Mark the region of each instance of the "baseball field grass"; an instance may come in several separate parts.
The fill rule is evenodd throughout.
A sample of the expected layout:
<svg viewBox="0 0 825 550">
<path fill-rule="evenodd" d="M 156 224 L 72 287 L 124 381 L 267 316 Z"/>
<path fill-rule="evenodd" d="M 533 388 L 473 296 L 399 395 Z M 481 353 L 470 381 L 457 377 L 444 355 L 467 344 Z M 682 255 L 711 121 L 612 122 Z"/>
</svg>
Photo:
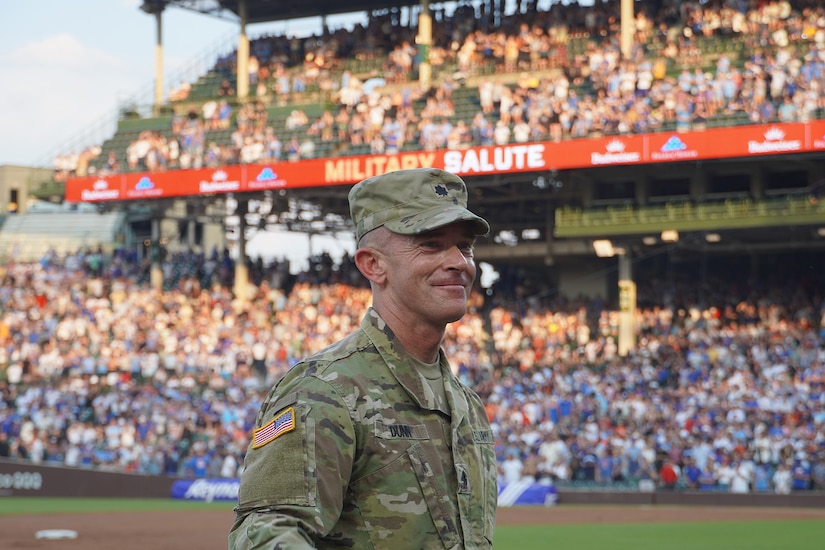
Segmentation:
<svg viewBox="0 0 825 550">
<path fill-rule="evenodd" d="M 226 510 L 229 515 L 234 504 L 226 501 L 205 502 L 167 499 L 99 498 L 42 498 L 12 497 L 4 498 L 0 497 L 0 515 L 19 514 L 34 514 L 87 513 L 144 511 L 209 510 Z"/>
<path fill-rule="evenodd" d="M 536 550 L 554 548 L 574 548 L 578 550 L 602 549 L 617 550 L 812 550 L 821 550 L 825 544 L 825 525 L 814 521 L 801 520 L 795 521 L 727 522 L 697 522 L 579 525 L 514 526 L 500 526 L 496 528 L 495 548 L 502 550 Z"/>
<path fill-rule="evenodd" d="M 825 545 L 825 521 L 808 519 L 715 520 L 691 521 L 687 519 L 691 509 L 685 508 L 685 521 L 641 521 L 623 520 L 587 523 L 586 519 L 567 524 L 556 521 L 538 524 L 514 525 L 497 525 L 495 544 L 495 550 L 543 550 L 551 548 L 630 550 L 777 550 L 821 550 Z M 233 504 L 225 501 L 208 503 L 165 499 L 122 499 L 30 498 L 0 498 L 0 524 L 14 520 L 14 515 L 35 515 L 59 518 L 61 514 L 97 514 L 123 512 L 168 512 L 172 517 L 177 510 L 182 513 L 203 512 L 230 518 Z M 215 548 L 224 548 L 223 525 L 215 541 Z M 588 512 L 585 507 L 577 507 L 577 514 Z M 594 508 L 594 514 L 603 512 L 605 508 Z M 559 512 L 572 507 L 557 506 Z"/>
</svg>

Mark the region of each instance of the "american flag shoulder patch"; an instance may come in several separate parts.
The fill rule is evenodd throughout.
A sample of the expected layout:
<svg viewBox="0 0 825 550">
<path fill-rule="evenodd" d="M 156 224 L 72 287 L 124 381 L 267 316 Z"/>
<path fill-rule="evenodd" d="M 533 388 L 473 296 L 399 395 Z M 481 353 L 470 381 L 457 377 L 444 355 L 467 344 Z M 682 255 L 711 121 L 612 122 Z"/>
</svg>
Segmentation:
<svg viewBox="0 0 825 550">
<path fill-rule="evenodd" d="M 295 417 L 294 408 L 291 407 L 280 414 L 263 426 L 254 430 L 252 448 L 257 449 L 269 443 L 285 433 L 294 430 L 295 426 Z"/>
</svg>

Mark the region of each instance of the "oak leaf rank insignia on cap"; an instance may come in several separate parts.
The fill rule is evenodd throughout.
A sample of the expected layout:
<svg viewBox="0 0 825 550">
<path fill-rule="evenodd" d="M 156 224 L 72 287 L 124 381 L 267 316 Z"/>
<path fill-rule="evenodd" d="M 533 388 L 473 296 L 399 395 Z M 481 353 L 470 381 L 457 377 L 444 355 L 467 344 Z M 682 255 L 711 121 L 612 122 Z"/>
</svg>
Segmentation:
<svg viewBox="0 0 825 550">
<path fill-rule="evenodd" d="M 252 445 L 252 449 L 257 449 L 269 443 L 284 434 L 295 429 L 295 417 L 294 408 L 289 408 L 274 418 L 266 424 L 254 430 Z"/>
</svg>

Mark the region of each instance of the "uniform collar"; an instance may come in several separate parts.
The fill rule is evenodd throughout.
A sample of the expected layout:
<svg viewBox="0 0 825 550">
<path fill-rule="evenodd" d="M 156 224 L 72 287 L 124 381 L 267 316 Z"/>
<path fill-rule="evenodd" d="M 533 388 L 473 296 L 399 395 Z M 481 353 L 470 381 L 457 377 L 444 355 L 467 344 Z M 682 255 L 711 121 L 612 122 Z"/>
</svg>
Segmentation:
<svg viewBox="0 0 825 550">
<path fill-rule="evenodd" d="M 428 383 L 420 372 L 413 367 L 413 358 L 402 346 L 391 329 L 373 308 L 369 308 L 361 323 L 361 328 L 373 344 L 393 375 L 399 383 L 419 406 L 426 409 L 439 411 L 449 416 L 457 412 L 467 408 L 467 404 L 463 403 L 463 399 L 457 399 L 456 383 L 443 349 L 439 350 L 439 363 L 445 382 L 445 392 L 449 403 L 439 406 Z"/>
</svg>

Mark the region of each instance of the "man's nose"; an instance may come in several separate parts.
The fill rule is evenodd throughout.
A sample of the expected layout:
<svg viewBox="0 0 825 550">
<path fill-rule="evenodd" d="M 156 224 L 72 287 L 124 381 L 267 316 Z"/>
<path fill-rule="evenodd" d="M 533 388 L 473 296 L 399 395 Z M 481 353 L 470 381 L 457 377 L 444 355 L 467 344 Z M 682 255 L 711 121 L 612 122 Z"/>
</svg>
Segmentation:
<svg viewBox="0 0 825 550">
<path fill-rule="evenodd" d="M 456 246 L 450 247 L 446 252 L 447 258 L 447 262 L 450 268 L 466 270 L 471 266 L 474 265 L 472 257 L 467 255 L 457 244 Z"/>
</svg>

